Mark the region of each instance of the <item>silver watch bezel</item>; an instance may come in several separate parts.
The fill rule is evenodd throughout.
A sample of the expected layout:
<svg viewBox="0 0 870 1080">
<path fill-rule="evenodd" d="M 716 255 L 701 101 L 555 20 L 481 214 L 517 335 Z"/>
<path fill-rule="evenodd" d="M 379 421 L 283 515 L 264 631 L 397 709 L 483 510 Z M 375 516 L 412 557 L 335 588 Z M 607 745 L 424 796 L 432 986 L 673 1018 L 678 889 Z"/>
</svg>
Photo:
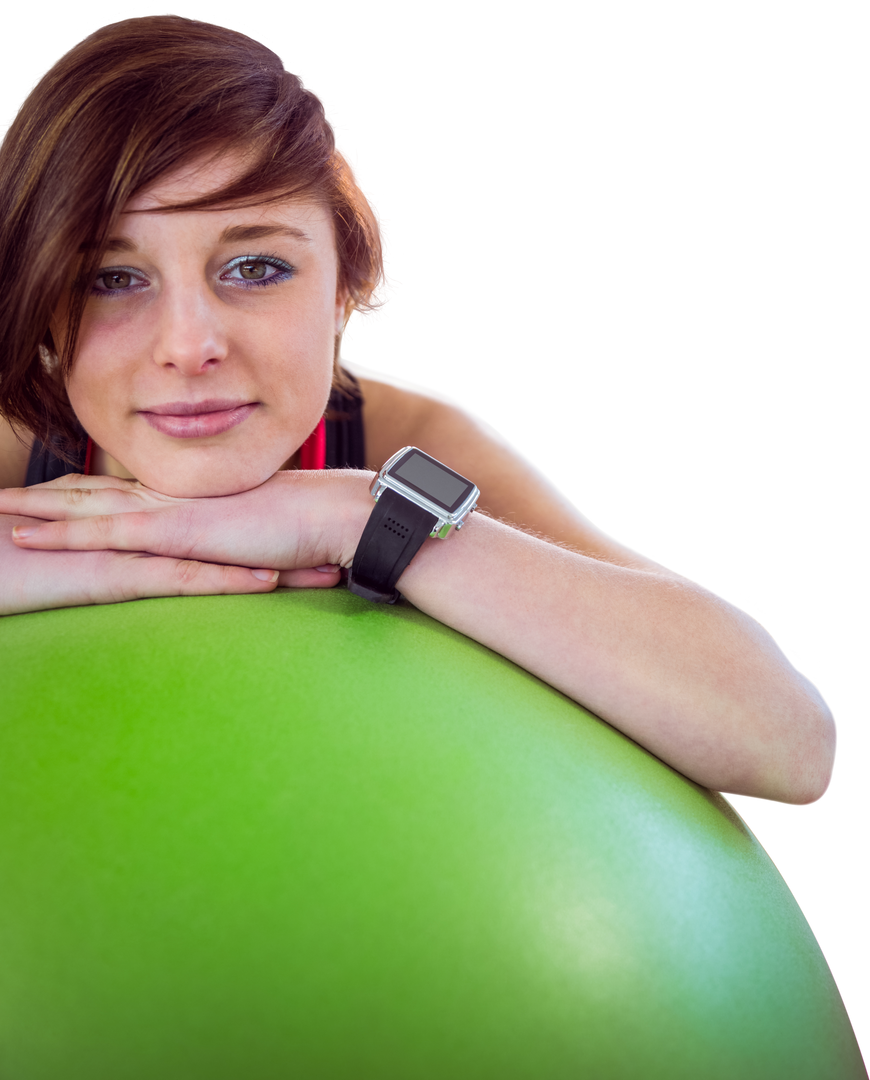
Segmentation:
<svg viewBox="0 0 870 1080">
<path fill-rule="evenodd" d="M 442 507 L 406 486 L 400 479 L 389 475 L 389 470 L 409 451 L 416 451 L 452 472 L 456 472 L 416 446 L 405 446 L 392 455 L 384 464 L 371 484 L 370 490 L 376 502 L 385 490 L 390 489 L 432 514 L 438 519 L 429 536 L 444 539 L 453 528 L 460 529 L 467 516 L 477 508 L 480 492 L 476 485 L 472 485 L 472 490 L 455 511 L 448 513 Z M 472 483 L 468 478 L 463 477 L 468 483 Z"/>
</svg>

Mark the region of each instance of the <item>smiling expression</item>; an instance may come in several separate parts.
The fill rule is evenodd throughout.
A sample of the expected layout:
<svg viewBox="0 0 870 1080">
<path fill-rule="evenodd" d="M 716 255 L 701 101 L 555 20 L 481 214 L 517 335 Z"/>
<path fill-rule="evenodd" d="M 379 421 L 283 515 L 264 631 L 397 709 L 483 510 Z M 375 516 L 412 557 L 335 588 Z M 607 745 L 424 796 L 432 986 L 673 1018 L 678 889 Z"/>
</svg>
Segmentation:
<svg viewBox="0 0 870 1080">
<path fill-rule="evenodd" d="M 231 494 L 263 483 L 289 460 L 318 422 L 330 392 L 335 336 L 344 323 L 345 297 L 338 293 L 334 232 L 329 211 L 311 200 L 292 200 L 225 210 L 159 212 L 159 207 L 180 203 L 224 187 L 239 165 L 225 158 L 173 172 L 128 203 L 107 247 L 84 312 L 75 360 L 67 388 L 72 407 L 99 449 L 94 470 L 127 473 L 164 494 L 193 497 Z M 54 331 L 63 334 L 62 315 Z"/>
</svg>

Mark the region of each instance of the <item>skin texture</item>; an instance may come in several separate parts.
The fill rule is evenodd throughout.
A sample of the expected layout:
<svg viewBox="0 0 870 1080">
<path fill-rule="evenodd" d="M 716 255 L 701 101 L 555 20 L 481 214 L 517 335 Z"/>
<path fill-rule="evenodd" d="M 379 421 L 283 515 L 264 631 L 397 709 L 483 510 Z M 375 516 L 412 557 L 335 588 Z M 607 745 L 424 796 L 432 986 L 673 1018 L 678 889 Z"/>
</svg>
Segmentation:
<svg viewBox="0 0 870 1080">
<path fill-rule="evenodd" d="M 129 203 L 104 256 L 108 272 L 99 277 L 81 327 L 82 345 L 68 385 L 69 399 L 82 424 L 119 471 L 168 494 L 192 497 L 230 494 L 266 481 L 290 458 L 321 417 L 330 389 L 335 335 L 344 320 L 344 298 L 336 294 L 337 262 L 331 218 L 326 210 L 308 200 L 213 212 L 148 213 L 228 180 L 235 165 L 231 159 L 210 167 L 182 170 Z M 177 438 L 154 429 L 145 419 L 155 409 L 218 399 L 253 406 L 250 416 L 231 430 L 211 438 Z M 235 264 L 233 258 L 257 255 L 272 260 Z M 109 471 L 113 464 L 102 455 L 95 464 Z M 244 272 L 265 276 L 245 279 Z"/>
</svg>

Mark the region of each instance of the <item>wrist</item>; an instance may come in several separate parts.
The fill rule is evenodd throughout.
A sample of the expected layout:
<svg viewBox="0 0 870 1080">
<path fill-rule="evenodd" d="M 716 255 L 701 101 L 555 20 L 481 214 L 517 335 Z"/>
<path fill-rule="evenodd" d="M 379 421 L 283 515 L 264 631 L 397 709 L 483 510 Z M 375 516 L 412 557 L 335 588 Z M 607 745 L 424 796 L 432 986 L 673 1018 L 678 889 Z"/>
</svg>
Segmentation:
<svg viewBox="0 0 870 1080">
<path fill-rule="evenodd" d="M 340 490 L 335 492 L 334 503 L 340 511 L 333 517 L 337 532 L 330 547 L 335 557 L 330 559 L 347 571 L 351 566 L 361 537 L 372 511 L 373 502 L 370 490 L 375 474 L 367 470 L 342 470 L 340 475 L 338 471 L 329 475 Z"/>
<path fill-rule="evenodd" d="M 472 482 L 417 447 L 407 446 L 392 455 L 378 473 L 370 488 L 375 504 L 371 510 L 354 555 L 347 586 L 358 595 L 373 602 L 394 603 L 400 595 L 396 586 L 408 565 L 429 537 L 444 540 L 454 529 L 459 530 L 470 513 L 476 508 L 479 491 Z"/>
</svg>

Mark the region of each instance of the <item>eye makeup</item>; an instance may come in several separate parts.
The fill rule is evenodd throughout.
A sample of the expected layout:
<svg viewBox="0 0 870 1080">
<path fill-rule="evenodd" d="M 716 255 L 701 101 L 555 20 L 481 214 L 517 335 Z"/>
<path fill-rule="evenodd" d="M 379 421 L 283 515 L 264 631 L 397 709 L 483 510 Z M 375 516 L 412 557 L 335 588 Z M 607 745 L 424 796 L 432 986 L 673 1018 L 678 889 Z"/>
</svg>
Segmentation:
<svg viewBox="0 0 870 1080">
<path fill-rule="evenodd" d="M 265 285 L 277 285 L 290 280 L 296 273 L 296 268 L 276 255 L 244 255 L 232 260 L 221 272 L 221 280 L 228 280 L 245 288 L 260 288 Z M 106 278 L 131 279 L 141 278 L 141 272 L 130 267 L 105 267 L 97 272 L 90 295 L 115 299 L 119 296 L 129 296 L 139 290 L 128 287 L 110 288 L 99 288 L 96 284 Z M 273 267 L 276 272 L 258 279 L 226 278 L 226 274 L 241 267 Z"/>
</svg>

